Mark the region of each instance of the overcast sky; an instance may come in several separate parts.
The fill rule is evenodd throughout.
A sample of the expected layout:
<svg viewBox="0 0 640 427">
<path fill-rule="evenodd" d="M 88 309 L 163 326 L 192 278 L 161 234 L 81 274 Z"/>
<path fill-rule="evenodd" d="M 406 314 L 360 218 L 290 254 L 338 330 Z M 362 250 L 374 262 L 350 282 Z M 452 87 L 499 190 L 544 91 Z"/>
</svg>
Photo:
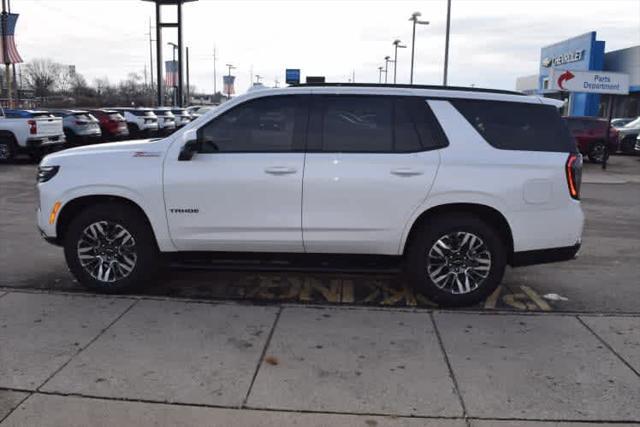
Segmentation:
<svg viewBox="0 0 640 427">
<path fill-rule="evenodd" d="M 354 71 L 356 82 L 378 82 L 378 66 L 384 65 L 384 56 L 393 54 L 392 41 L 397 37 L 410 46 L 398 52 L 398 83 L 408 83 L 410 58 L 411 24 L 408 20 L 412 12 L 417 11 L 432 24 L 417 27 L 414 83 L 440 84 L 442 80 L 446 16 L 446 0 L 414 1 L 329 0 L 249 1 L 200 0 L 183 7 L 184 43 L 190 50 L 191 83 L 200 91 L 210 92 L 213 88 L 213 50 L 216 45 L 218 57 L 218 91 L 225 63 L 236 65 L 237 87 L 242 92 L 249 86 L 251 72 L 264 76 L 264 83 L 272 86 L 275 79 L 283 81 L 285 68 L 302 68 L 302 75 L 325 75 L 328 81 L 348 81 Z M 452 12 L 449 71 L 449 84 L 514 89 L 516 77 L 537 73 L 540 47 L 590 31 L 597 31 L 599 40 L 606 40 L 606 52 L 640 44 L 640 0 L 562 0 L 512 1 L 452 0 Z M 45 56 L 63 64 L 73 64 L 89 81 L 107 76 L 114 83 L 131 72 L 143 73 L 145 65 L 149 68 L 148 26 L 155 13 L 154 4 L 138 0 L 11 0 L 12 12 L 20 14 L 16 32 L 16 43 L 24 61 Z M 177 31 L 165 28 L 162 42 L 177 41 Z M 171 48 L 165 45 L 164 58 L 170 60 Z M 166 21 L 176 18 L 167 8 Z"/>
</svg>

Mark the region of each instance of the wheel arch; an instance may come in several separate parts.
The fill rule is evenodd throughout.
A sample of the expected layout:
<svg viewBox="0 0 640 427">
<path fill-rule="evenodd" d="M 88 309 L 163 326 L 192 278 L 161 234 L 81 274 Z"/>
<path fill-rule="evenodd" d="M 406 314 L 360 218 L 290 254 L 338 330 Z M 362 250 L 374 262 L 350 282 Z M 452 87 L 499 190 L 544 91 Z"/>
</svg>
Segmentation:
<svg viewBox="0 0 640 427">
<path fill-rule="evenodd" d="M 17 144 L 17 139 L 15 135 L 12 131 L 8 130 L 0 130 L 0 138 L 6 138 L 10 140 L 15 144 Z"/>
<path fill-rule="evenodd" d="M 498 210 L 493 207 L 484 204 L 476 203 L 449 203 L 431 207 L 420 214 L 413 223 L 408 234 L 404 244 L 402 253 L 405 254 L 412 241 L 415 236 L 417 231 L 421 226 L 437 216 L 445 215 L 453 213 L 471 213 L 487 223 L 498 231 L 504 242 L 507 253 L 507 263 L 510 264 L 513 258 L 514 248 L 513 236 L 511 228 L 505 216 Z"/>
<path fill-rule="evenodd" d="M 58 216 L 56 224 L 56 234 L 58 243 L 63 244 L 65 235 L 71 221 L 76 215 L 89 206 L 101 203 L 110 203 L 126 205 L 138 212 L 152 232 L 154 239 L 158 245 L 157 237 L 149 217 L 139 204 L 128 198 L 114 195 L 101 194 L 99 195 L 92 195 L 80 196 L 69 201 L 64 204 Z"/>
</svg>

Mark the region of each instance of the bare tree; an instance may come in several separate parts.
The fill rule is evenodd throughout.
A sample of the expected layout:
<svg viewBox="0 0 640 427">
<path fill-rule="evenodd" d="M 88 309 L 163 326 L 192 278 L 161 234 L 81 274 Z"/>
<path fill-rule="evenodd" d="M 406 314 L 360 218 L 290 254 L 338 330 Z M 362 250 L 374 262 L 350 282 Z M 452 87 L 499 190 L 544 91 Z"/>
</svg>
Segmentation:
<svg viewBox="0 0 640 427">
<path fill-rule="evenodd" d="M 55 90 L 61 76 L 62 66 L 48 59 L 35 59 L 25 65 L 23 69 L 23 77 L 25 85 L 32 90 L 33 90 L 36 97 L 47 97 Z"/>
</svg>

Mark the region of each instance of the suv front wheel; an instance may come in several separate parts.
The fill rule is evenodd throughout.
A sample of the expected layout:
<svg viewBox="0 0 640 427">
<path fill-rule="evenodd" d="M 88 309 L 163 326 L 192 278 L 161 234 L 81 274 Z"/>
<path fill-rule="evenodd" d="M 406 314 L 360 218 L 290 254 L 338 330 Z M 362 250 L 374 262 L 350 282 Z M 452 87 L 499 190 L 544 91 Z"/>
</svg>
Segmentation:
<svg viewBox="0 0 640 427">
<path fill-rule="evenodd" d="M 423 294 L 432 301 L 443 306 L 460 306 L 476 304 L 490 295 L 502 280 L 506 263 L 506 254 L 505 245 L 497 231 L 474 215 L 454 213 L 434 218 L 422 224 L 416 232 L 408 249 L 408 268 L 409 278 L 417 291 Z"/>
<path fill-rule="evenodd" d="M 112 293 L 129 291 L 151 280 L 157 273 L 160 268 L 159 252 L 151 229 L 139 212 L 126 204 L 106 203 L 88 207 L 72 220 L 64 237 L 65 258 L 70 269 L 79 282 L 88 288 L 99 292 Z"/>
</svg>

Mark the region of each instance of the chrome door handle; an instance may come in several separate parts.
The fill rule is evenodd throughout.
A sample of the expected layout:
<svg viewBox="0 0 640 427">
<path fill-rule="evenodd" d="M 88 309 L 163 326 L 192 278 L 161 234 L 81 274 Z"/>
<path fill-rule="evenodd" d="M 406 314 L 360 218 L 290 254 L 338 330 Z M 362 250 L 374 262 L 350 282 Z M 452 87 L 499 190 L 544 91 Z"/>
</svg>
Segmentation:
<svg viewBox="0 0 640 427">
<path fill-rule="evenodd" d="M 287 167 L 283 166 L 272 166 L 274 167 L 269 167 L 265 169 L 265 172 L 272 175 L 283 175 L 292 174 L 297 172 L 296 168 Z"/>
<path fill-rule="evenodd" d="M 419 170 L 408 168 L 399 168 L 397 169 L 391 170 L 391 174 L 393 174 L 399 176 L 407 177 L 414 176 L 423 175 L 424 172 Z"/>
</svg>

